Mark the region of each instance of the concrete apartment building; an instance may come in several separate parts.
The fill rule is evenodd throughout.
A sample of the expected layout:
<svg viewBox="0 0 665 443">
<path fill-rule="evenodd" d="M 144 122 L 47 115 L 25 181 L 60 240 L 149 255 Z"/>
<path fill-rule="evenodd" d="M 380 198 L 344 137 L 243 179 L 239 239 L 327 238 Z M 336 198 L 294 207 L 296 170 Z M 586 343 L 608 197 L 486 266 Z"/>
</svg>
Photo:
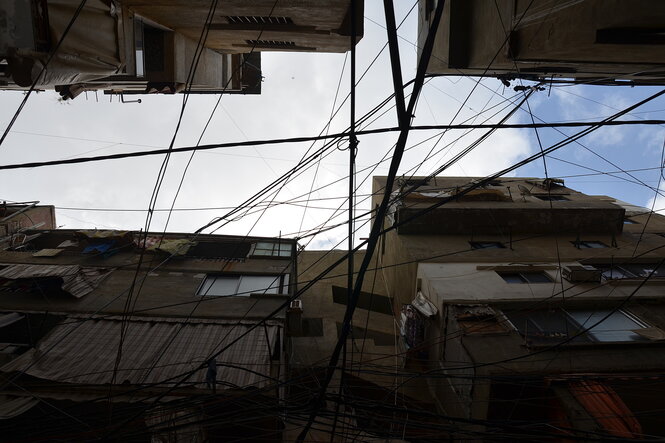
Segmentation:
<svg viewBox="0 0 665 443">
<path fill-rule="evenodd" d="M 302 429 L 316 396 L 341 326 L 348 300 L 345 260 L 294 302 L 287 303 L 292 295 L 345 255 L 345 251 L 298 251 L 294 239 L 177 234 L 143 236 L 135 231 L 51 230 L 27 230 L 28 240 L 16 245 L 6 244 L 0 255 L 0 432 L 9 439 L 40 439 L 55 435 L 72 442 L 98 438 L 128 441 L 294 441 Z M 391 304 L 382 275 L 372 270 L 367 276 L 349 339 L 345 370 L 337 372 L 315 427 L 309 432 L 308 441 L 329 441 L 333 429 L 338 442 L 352 434 L 363 440 L 400 435 L 410 439 L 426 435 L 420 425 L 442 425 L 434 419 L 412 417 L 405 410 L 434 411 L 435 405 L 425 383 L 405 383 L 400 373 L 404 363 Z M 385 401 L 396 409 L 380 410 L 366 405 Z M 136 274 L 142 244 L 147 246 L 140 272 Z M 363 252 L 355 254 L 357 269 Z M 210 356 L 229 346 L 212 361 Z M 127 298 L 136 276 L 133 295 Z M 337 423 L 332 417 L 342 409 Z M 277 310 L 277 315 L 262 321 Z"/>
<path fill-rule="evenodd" d="M 10 247 L 0 252 L 0 372 L 2 381 L 0 430 L 4 439 L 60 439 L 70 441 L 110 440 L 127 441 L 224 441 L 233 437 L 257 441 L 281 441 L 283 423 L 277 406 L 286 393 L 279 383 L 286 378 L 286 303 L 296 284 L 295 241 L 272 238 L 180 234 L 152 235 L 120 231 L 28 230 L 29 240 L 17 248 Z M 138 273 L 140 252 L 143 245 L 147 247 Z M 275 311 L 273 318 L 260 322 Z M 256 403 L 263 405 L 257 414 Z"/>
<path fill-rule="evenodd" d="M 88 0 L 68 32 L 67 28 L 80 3 L 76 0 L 11 0 L 0 4 L 0 89 L 27 90 L 34 83 L 37 89 L 56 89 L 65 99 L 73 98 L 86 91 L 99 90 L 115 95 L 182 92 L 187 84 L 190 93 L 227 93 L 260 94 L 262 81 L 260 51 L 344 52 L 350 48 L 351 26 L 351 0 L 308 1 L 299 0 L 219 2 L 213 17 L 208 18 L 211 5 L 210 1 L 166 0 L 153 1 L 137 0 Z M 357 39 L 363 36 L 363 1 L 356 0 Z M 189 80 L 190 70 L 196 59 L 197 67 L 194 77 Z M 198 43 L 205 26 L 206 37 L 203 48 Z M 67 31 L 56 53 L 52 52 Z"/>
<path fill-rule="evenodd" d="M 346 354 L 339 362 L 341 371 L 336 371 L 327 391 L 327 400 L 305 442 L 340 442 L 352 440 L 378 442 L 421 441 L 436 441 L 447 436 L 432 429 L 447 425 L 440 417 L 426 415 L 437 408 L 424 380 L 407 381 L 403 375 L 405 368 L 405 350 L 400 342 L 391 300 L 386 294 L 387 287 L 382 273 L 371 266 L 365 277 L 361 294 L 353 317 L 351 333 L 347 339 Z M 289 364 L 293 383 L 290 387 L 288 398 L 292 408 L 300 407 L 307 412 L 319 392 L 333 350 L 337 342 L 348 301 L 346 251 L 304 251 L 299 252 L 297 259 L 299 288 L 303 287 L 336 262 L 340 263 L 302 295 L 297 303 L 299 316 L 291 309 Z M 295 441 L 303 427 L 299 426 L 285 431 L 283 441 Z M 364 256 L 364 250 L 353 255 L 356 273 Z M 306 415 L 295 423 L 305 424 Z M 407 371 L 412 369 L 410 362 L 406 367 Z M 336 434 L 331 441 L 332 431 Z"/>
<path fill-rule="evenodd" d="M 663 38 L 662 29 L 665 22 L 665 4 L 658 0 L 591 0 L 569 1 L 547 0 L 501 0 L 496 2 L 480 0 L 447 0 L 428 70 L 432 74 L 483 76 L 502 78 L 506 82 L 517 78 L 538 81 L 554 82 L 564 79 L 586 84 L 633 84 L 662 85 L 665 81 L 665 61 L 662 50 Z M 419 0 L 419 48 L 422 48 L 437 4 L 437 0 Z"/>
<path fill-rule="evenodd" d="M 606 196 L 589 196 L 566 187 L 561 179 L 518 178 L 416 177 L 396 183 L 386 230 L 364 282 L 347 345 L 345 371 L 336 371 L 308 439 L 312 441 L 342 441 L 351 436 L 362 441 L 434 441 L 487 438 L 488 432 L 505 438 L 561 441 L 592 439 L 643 439 L 665 436 L 661 418 L 665 337 L 664 272 L 665 218 Z M 52 215 L 52 208 L 26 204 L 6 209 L 7 216 L 35 215 L 6 238 L 22 236 L 24 240 L 4 243 L 0 256 L 0 431 L 8 438 L 48 438 L 53 435 L 72 442 L 107 437 L 125 441 L 293 441 L 307 421 L 337 339 L 348 300 L 344 251 L 299 251 L 295 239 L 184 234 L 150 235 L 120 231 L 32 230 Z M 289 298 L 337 261 L 337 265 L 293 302 Z M 386 179 L 374 177 L 373 188 L 377 205 Z M 137 280 L 136 273 L 142 245 L 146 247 Z M 356 270 L 364 254 L 356 254 Z"/>
<path fill-rule="evenodd" d="M 664 269 L 665 217 L 605 196 L 591 196 L 576 192 L 557 179 L 505 178 L 482 181 L 483 185 L 470 191 L 481 179 L 455 177 L 415 178 L 395 184 L 391 214 L 383 227 L 396 227 L 385 234 L 377 251 L 387 287 L 385 295 L 393 300 L 407 352 L 407 361 L 419 361 L 439 412 L 458 421 L 460 429 L 481 440 L 489 432 L 506 436 L 561 441 L 589 438 L 639 439 L 665 436 L 662 413 L 665 324 Z M 386 179 L 374 177 L 373 188 L 377 205 Z M 428 207 L 425 214 L 408 221 Z"/>
</svg>

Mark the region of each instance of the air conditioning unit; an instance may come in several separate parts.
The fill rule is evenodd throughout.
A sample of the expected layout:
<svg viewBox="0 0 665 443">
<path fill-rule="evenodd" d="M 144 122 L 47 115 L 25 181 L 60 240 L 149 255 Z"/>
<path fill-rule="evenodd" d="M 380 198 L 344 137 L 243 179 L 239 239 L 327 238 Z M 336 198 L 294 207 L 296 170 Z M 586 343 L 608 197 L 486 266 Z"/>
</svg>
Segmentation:
<svg viewBox="0 0 665 443">
<path fill-rule="evenodd" d="M 303 334 L 302 315 L 303 311 L 302 306 L 302 301 L 298 299 L 299 300 L 292 300 L 287 311 L 286 317 L 287 323 L 287 331 L 289 335 L 294 336 L 299 336 Z"/>
<path fill-rule="evenodd" d="M 601 280 L 602 272 L 594 267 L 589 265 L 572 265 L 563 267 L 562 274 L 565 279 L 571 282 L 580 283 L 588 282 L 591 283 L 599 283 Z"/>
</svg>

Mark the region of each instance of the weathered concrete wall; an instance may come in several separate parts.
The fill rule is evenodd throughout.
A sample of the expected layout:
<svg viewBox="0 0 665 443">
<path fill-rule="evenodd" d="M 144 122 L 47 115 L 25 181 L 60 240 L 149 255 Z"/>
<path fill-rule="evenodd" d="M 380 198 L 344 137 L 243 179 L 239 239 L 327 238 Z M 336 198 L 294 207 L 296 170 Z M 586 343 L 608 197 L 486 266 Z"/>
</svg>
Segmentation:
<svg viewBox="0 0 665 443">
<path fill-rule="evenodd" d="M 487 2 L 483 0 L 452 0 L 446 2 L 442 22 L 439 26 L 433 56 L 428 69 L 429 73 L 438 73 L 493 76 L 509 73 L 526 75 L 533 74 L 542 76 L 553 75 L 568 78 L 629 78 L 635 81 L 654 81 L 661 84 L 664 80 L 658 66 L 661 62 L 658 45 L 649 43 L 647 36 L 652 29 L 658 28 L 665 18 L 665 5 L 657 0 L 591 0 L 560 5 L 556 0 L 504 0 L 497 2 Z M 423 47 L 430 21 L 426 21 L 427 0 L 420 0 L 419 47 Z M 646 31 L 642 35 L 638 30 Z"/>
<path fill-rule="evenodd" d="M 264 41 L 291 42 L 295 45 L 282 47 L 257 46 L 256 50 L 339 52 L 346 52 L 349 48 L 349 25 L 348 20 L 350 0 L 282 0 L 277 3 L 271 0 L 252 1 L 234 0 L 219 3 L 209 31 L 206 47 L 225 53 L 238 53 L 249 52 L 253 46 L 248 40 L 260 39 Z M 200 35 L 202 26 L 206 20 L 210 4 L 205 1 L 161 0 L 157 1 L 135 0 L 123 0 L 122 5 L 137 13 L 197 41 Z M 227 21 L 226 16 L 285 17 L 290 19 L 290 23 L 235 23 Z M 357 31 L 359 38 L 363 36 L 363 1 L 358 0 L 358 26 Z"/>
<path fill-rule="evenodd" d="M 133 294 L 132 310 L 138 315 L 211 317 L 259 319 L 264 317 L 282 304 L 286 298 L 278 295 L 269 295 L 259 298 L 244 296 L 220 297 L 203 297 L 195 294 L 207 274 L 250 275 L 278 275 L 282 273 L 290 274 L 291 283 L 296 283 L 291 258 L 246 258 L 244 262 L 204 259 L 185 257 L 175 257 L 165 262 L 166 254 L 146 253 L 142 267 L 136 275 L 139 255 L 130 247 L 131 252 L 119 252 L 108 257 L 98 254 L 84 254 L 66 251 L 57 257 L 33 257 L 32 252 L 1 251 L 0 264 L 23 264 L 60 265 L 74 264 L 87 267 L 114 268 L 113 272 L 92 292 L 80 299 L 64 295 L 52 296 L 48 294 L 7 292 L 0 290 L 0 304 L 4 310 L 97 313 L 124 313 L 127 296 L 135 276 L 139 275 Z M 57 242 L 62 241 L 60 237 L 73 236 L 73 231 L 63 231 L 43 234 L 58 236 Z M 223 241 L 225 237 L 205 236 L 206 240 L 216 239 Z"/>
</svg>

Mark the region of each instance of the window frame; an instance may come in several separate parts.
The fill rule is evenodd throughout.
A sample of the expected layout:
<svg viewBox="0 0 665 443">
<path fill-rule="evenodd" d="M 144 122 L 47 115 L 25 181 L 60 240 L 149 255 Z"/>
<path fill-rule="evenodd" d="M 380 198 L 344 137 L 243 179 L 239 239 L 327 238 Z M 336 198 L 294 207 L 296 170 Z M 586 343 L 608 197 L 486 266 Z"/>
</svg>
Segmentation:
<svg viewBox="0 0 665 443">
<path fill-rule="evenodd" d="M 577 240 L 570 242 L 578 249 L 601 249 L 608 248 L 610 247 L 603 242 L 598 240 Z M 591 246 L 589 245 L 594 244 L 598 246 Z"/>
<path fill-rule="evenodd" d="M 650 340 L 632 331 L 640 329 L 647 329 L 651 327 L 648 323 L 630 312 L 622 309 L 585 309 L 581 308 L 571 309 L 556 308 L 551 310 L 537 310 L 523 315 L 528 323 L 526 330 L 518 325 L 516 317 L 523 314 L 518 311 L 510 311 L 503 308 L 502 313 L 516 331 L 527 340 L 536 341 L 541 341 L 543 345 L 554 341 L 571 340 L 565 344 L 584 345 L 642 343 L 646 343 Z M 545 312 L 551 321 L 555 314 L 565 327 L 566 332 L 544 329 L 538 318 L 529 318 L 529 314 L 534 315 L 541 315 Z M 605 330 L 600 327 L 613 316 L 621 315 L 623 319 L 633 323 L 639 327 L 632 329 Z M 589 327 L 580 321 L 579 315 L 590 312 L 589 321 L 593 327 Z M 528 324 L 534 325 L 543 336 L 536 334 L 529 334 Z M 627 336 L 622 339 L 606 339 L 602 338 L 623 333 Z M 594 316 L 608 317 L 597 325 Z"/>
<path fill-rule="evenodd" d="M 290 273 L 274 274 L 218 274 L 212 273 L 207 274 L 196 290 L 195 296 L 200 297 L 249 297 L 253 294 L 260 294 L 265 296 L 285 294 L 289 293 Z M 236 279 L 235 288 L 234 293 L 225 295 L 204 293 L 202 291 L 209 279 L 214 279 L 206 290 L 207 292 L 213 287 L 214 283 L 217 279 Z M 246 291 L 240 292 L 239 291 L 243 283 L 243 278 L 250 279 L 253 277 L 264 277 L 273 278 L 273 282 L 269 288 L 265 288 L 263 292 Z M 275 287 L 272 286 L 276 283 Z"/>
<path fill-rule="evenodd" d="M 508 284 L 535 284 L 554 283 L 555 281 L 546 271 L 542 270 L 535 270 L 531 271 L 494 271 Z M 526 276 L 530 275 L 530 274 L 544 277 L 549 281 L 532 281 Z M 510 281 L 506 279 L 506 276 L 512 276 L 510 275 L 517 276 L 520 281 Z"/>
<path fill-rule="evenodd" d="M 552 202 L 559 201 L 572 201 L 567 196 L 559 194 L 533 194 L 534 196 L 535 197 L 542 201 L 548 201 Z"/>
<path fill-rule="evenodd" d="M 637 329 L 644 329 L 650 326 L 634 315 L 621 309 L 613 310 L 608 309 L 606 310 L 593 310 L 592 315 L 588 317 L 590 324 L 595 324 L 597 321 L 591 317 L 597 314 L 603 317 L 609 316 L 601 323 L 590 328 L 588 328 L 576 318 L 575 318 L 571 312 L 563 311 L 586 332 L 583 332 L 590 337 L 594 343 L 614 343 L 637 342 L 642 342 L 647 339 L 641 339 L 640 335 L 636 333 L 632 333 L 636 338 L 631 339 L 613 340 L 609 340 L 601 339 L 600 336 L 609 335 L 606 333 L 629 333 Z M 600 327 L 613 316 L 622 315 L 624 318 L 640 327 L 629 330 L 625 329 L 621 330 L 605 330 L 601 329 L 594 331 L 596 328 Z M 578 313 L 590 311 L 578 309 L 574 311 Z"/>
<path fill-rule="evenodd" d="M 257 241 L 253 243 L 248 256 L 255 258 L 267 258 L 282 259 L 291 258 L 293 254 L 294 245 L 290 242 L 283 241 L 285 242 L 271 240 Z M 271 244 L 271 247 L 258 247 L 263 244 Z M 271 251 L 267 254 L 257 253 L 257 251 Z M 288 254 L 287 252 L 285 247 L 288 247 Z"/>
<path fill-rule="evenodd" d="M 603 279 L 608 280 L 642 279 L 647 277 L 653 268 L 659 264 L 653 262 L 651 263 L 634 263 L 612 264 L 602 264 L 594 263 L 590 265 L 599 270 Z M 665 264 L 662 264 L 661 269 L 657 269 L 652 278 L 660 279 L 665 278 Z M 641 267 L 641 273 L 636 273 L 635 267 Z"/>
<path fill-rule="evenodd" d="M 473 250 L 494 249 L 506 249 L 506 246 L 502 242 L 496 241 L 469 241 L 470 246 Z"/>
</svg>

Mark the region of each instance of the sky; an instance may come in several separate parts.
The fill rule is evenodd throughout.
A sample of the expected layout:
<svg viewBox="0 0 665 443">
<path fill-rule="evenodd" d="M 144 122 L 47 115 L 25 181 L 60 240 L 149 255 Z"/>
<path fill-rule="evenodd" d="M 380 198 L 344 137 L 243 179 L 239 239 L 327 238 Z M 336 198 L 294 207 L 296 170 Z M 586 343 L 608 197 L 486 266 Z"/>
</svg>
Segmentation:
<svg viewBox="0 0 665 443">
<path fill-rule="evenodd" d="M 32 95 L 0 150 L 0 165 L 166 148 L 173 137 L 182 102 L 182 95 L 143 95 L 141 103 L 120 103 L 117 97 L 91 93 L 63 103 L 52 91 Z M 263 82 L 261 95 L 224 95 L 200 143 L 207 144 L 306 136 L 345 131 L 349 123 L 348 101 L 342 104 L 349 91 L 349 54 L 263 52 L 262 57 Z M 0 201 L 34 201 L 55 206 L 58 226 L 71 229 L 143 229 L 147 210 L 164 156 L 153 156 L 92 163 L 0 171 Z M 183 179 L 190 153 L 175 154 L 171 158 L 157 200 L 158 209 L 149 228 L 153 231 L 192 232 L 237 206 L 295 166 L 302 157 L 324 146 L 320 142 L 237 147 L 196 152 Z M 593 195 L 607 195 L 641 206 L 665 209 L 665 185 L 660 179 L 665 133 L 663 126 L 607 126 L 548 156 L 514 171 L 511 176 L 546 176 L 564 178 L 568 187 Z M 309 249 L 326 249 L 345 241 L 346 226 L 309 237 L 308 232 L 347 220 L 348 144 L 345 140 L 291 179 L 275 194 L 268 195 L 263 204 L 238 214 L 205 231 L 223 234 L 304 237 L 299 241 Z M 430 78 L 423 88 L 413 120 L 413 125 L 496 122 L 510 109 L 507 99 L 516 100 L 522 96 L 497 80 L 460 77 Z M 535 118 L 548 122 L 600 120 L 658 91 L 654 87 L 555 86 L 533 94 L 528 103 Z M 442 175 L 482 176 L 492 174 L 580 130 L 576 128 L 551 129 L 500 129 Z M 365 1 L 365 33 L 357 48 L 357 115 L 359 119 L 393 92 L 389 56 L 386 44 L 385 18 L 380 2 Z M 412 130 L 399 175 L 427 175 L 482 134 L 477 131 L 466 133 L 460 130 L 444 132 Z M 356 214 L 370 210 L 371 175 L 386 175 L 397 133 L 359 136 L 356 170 Z M 399 30 L 402 73 L 405 82 L 415 77 L 417 58 L 417 7 L 409 13 L 412 2 L 396 2 L 397 23 L 405 19 Z M 195 146 L 218 98 L 206 95 L 190 97 L 174 146 Z M 5 128 L 23 97 L 21 92 L 0 91 L 0 125 Z M 626 117 L 632 120 L 665 118 L 665 98 L 658 98 Z M 361 128 L 396 127 L 396 115 L 391 103 Z M 525 106 L 512 116 L 509 123 L 531 123 Z M 355 240 L 368 235 L 368 224 L 359 220 Z M 167 223 L 168 208 L 176 207 Z M 182 178 L 182 189 L 175 195 Z"/>
</svg>

